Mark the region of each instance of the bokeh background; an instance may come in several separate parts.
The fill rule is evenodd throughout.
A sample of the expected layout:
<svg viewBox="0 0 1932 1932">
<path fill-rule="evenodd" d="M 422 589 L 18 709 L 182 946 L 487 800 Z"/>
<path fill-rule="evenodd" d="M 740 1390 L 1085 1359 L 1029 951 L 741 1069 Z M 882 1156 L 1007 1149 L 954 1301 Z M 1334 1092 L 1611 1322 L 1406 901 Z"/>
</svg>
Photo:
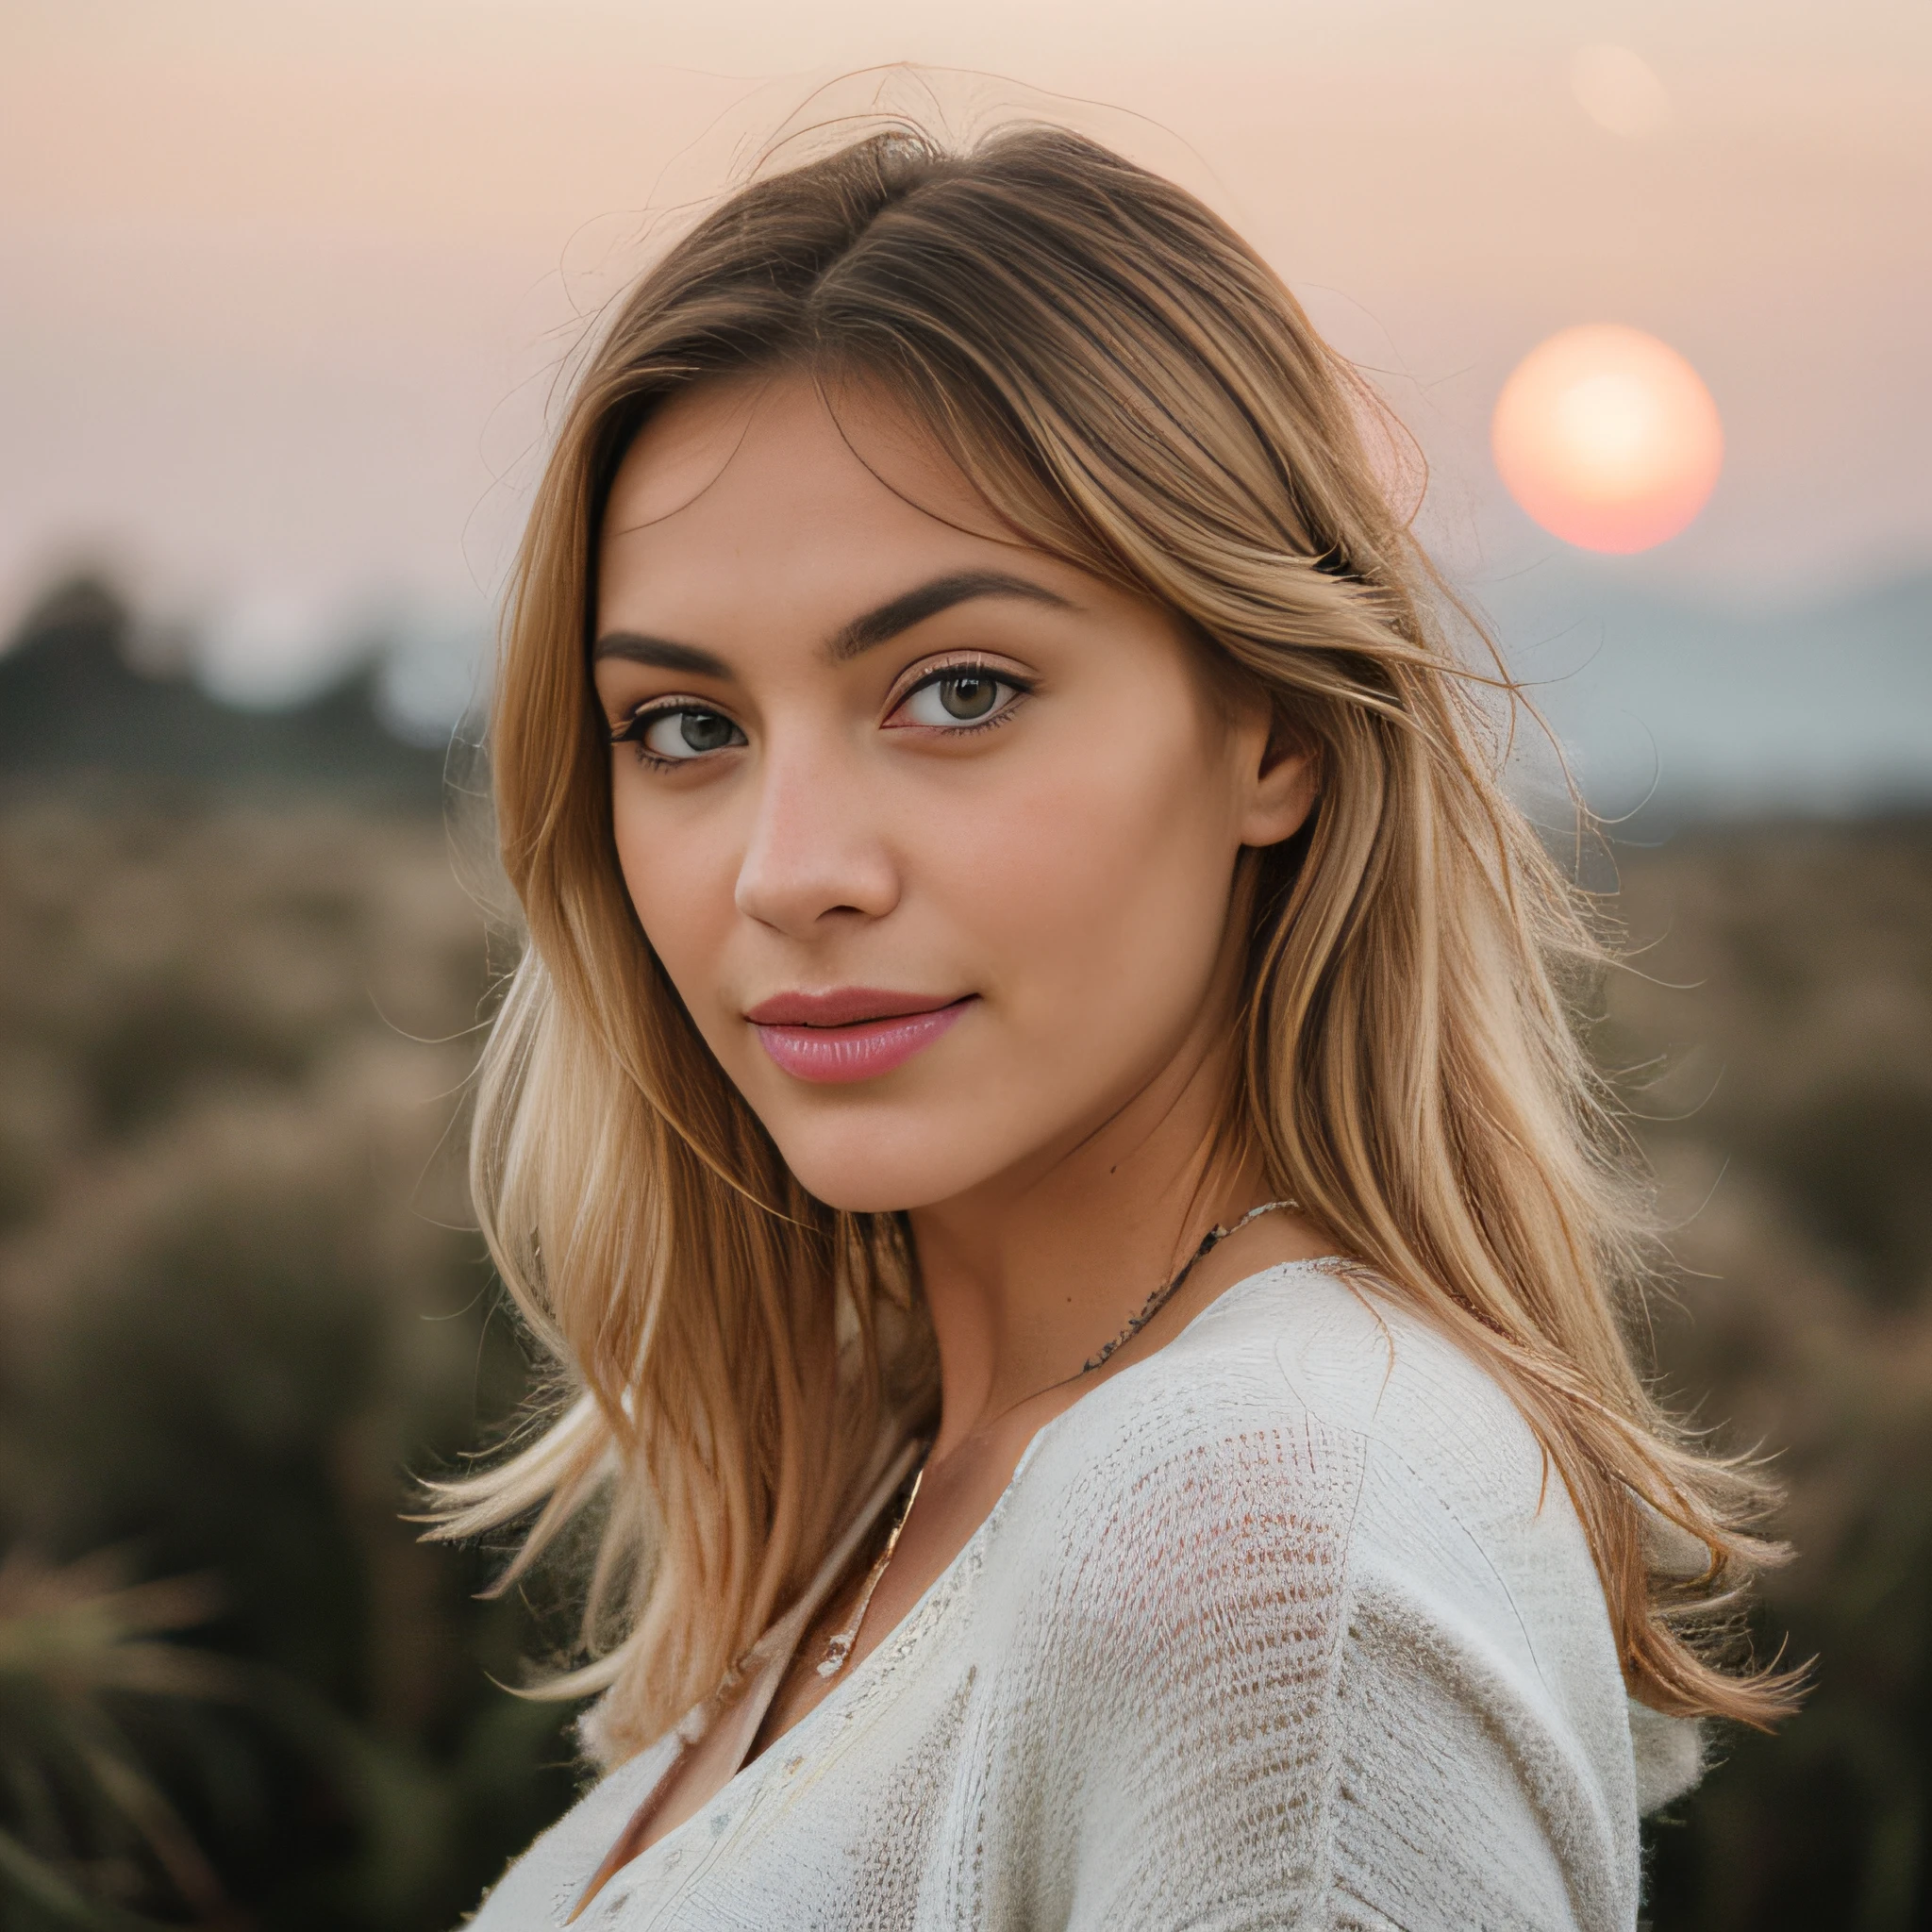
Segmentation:
<svg viewBox="0 0 1932 1932">
<path fill-rule="evenodd" d="M 1819 1660 L 1812 1704 L 1776 1740 L 1725 1736 L 1705 1787 L 1648 1831 L 1656 1927 L 1932 1926 L 1932 11 L 1908 1 L 1202 0 L 1196 5 L 845 0 L 682 10 L 655 0 L 7 0 L 0 26 L 0 1926 L 441 1927 L 575 1788 L 563 1712 L 506 1690 L 566 1634 L 556 1604 L 478 1601 L 491 1554 L 425 1550 L 404 1521 L 408 1474 L 451 1466 L 512 1411 L 528 1369 L 468 1224 L 460 1177 L 460 1096 L 494 973 L 487 874 L 470 863 L 474 736 L 494 602 L 567 354 L 645 247 L 791 115 L 848 111 L 878 91 L 963 129 L 1006 108 L 1068 118 L 1188 182 L 1247 231 L 1405 421 L 1431 467 L 1422 527 L 1525 677 L 1611 835 L 1580 861 L 1633 943 L 1596 1029 L 1630 1093 L 1682 1269 L 1651 1320 L 1659 1376 L 1724 1442 L 1775 1451 L 1797 1558 L 1768 1588 L 1760 1643 Z M 1638 556 L 1592 557 L 1544 534 L 1509 502 L 1489 457 L 1489 417 L 1509 371 L 1554 330 L 1601 321 L 1644 328 L 1690 359 L 1723 415 L 1726 463 L 1709 505 L 1681 536 Z M 1620 117 L 1579 82 L 1581 50 L 1608 45 L 1643 63 L 1647 109 Z M 1524 759 L 1523 795 L 1563 836 L 1555 759 Z M 934 72 L 842 80 L 897 61 Z"/>
</svg>

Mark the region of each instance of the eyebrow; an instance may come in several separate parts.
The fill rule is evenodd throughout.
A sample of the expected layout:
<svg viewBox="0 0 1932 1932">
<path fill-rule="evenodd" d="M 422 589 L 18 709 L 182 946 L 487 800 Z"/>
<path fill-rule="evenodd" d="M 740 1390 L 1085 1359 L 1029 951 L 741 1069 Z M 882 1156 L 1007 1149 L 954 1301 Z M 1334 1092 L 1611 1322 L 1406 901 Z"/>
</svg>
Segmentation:
<svg viewBox="0 0 1932 1932">
<path fill-rule="evenodd" d="M 894 638 L 914 625 L 965 602 L 991 597 L 1020 599 L 1062 608 L 1070 608 L 1067 598 L 1026 579 L 993 571 L 963 571 L 944 575 L 892 598 L 843 626 L 829 641 L 828 653 L 834 662 L 843 662 Z"/>
<path fill-rule="evenodd" d="M 612 658 L 661 669 L 727 681 L 732 675 L 726 663 L 712 654 L 691 646 L 636 632 L 615 631 L 599 636 L 591 650 L 592 662 Z"/>
<path fill-rule="evenodd" d="M 1067 598 L 1031 580 L 994 571 L 965 571 L 946 575 L 895 596 L 841 627 L 828 641 L 827 653 L 834 663 L 844 663 L 955 606 L 981 598 L 1014 598 L 1060 608 L 1072 608 Z M 593 662 L 613 658 L 665 670 L 725 680 L 734 675 L 722 658 L 697 647 L 638 632 L 613 631 L 597 638 L 591 652 Z"/>
</svg>

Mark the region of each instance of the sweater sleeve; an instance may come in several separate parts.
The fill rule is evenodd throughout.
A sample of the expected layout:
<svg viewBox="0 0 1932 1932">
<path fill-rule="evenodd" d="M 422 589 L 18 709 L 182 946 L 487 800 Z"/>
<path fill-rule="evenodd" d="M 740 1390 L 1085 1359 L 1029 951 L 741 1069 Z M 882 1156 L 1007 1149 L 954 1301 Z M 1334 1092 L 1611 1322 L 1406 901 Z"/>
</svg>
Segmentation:
<svg viewBox="0 0 1932 1932">
<path fill-rule="evenodd" d="M 1607 1803 L 1541 1672 L 1508 1589 L 1476 1539 L 1368 1438 L 1306 1414 L 1228 1433 L 1195 1429 L 1133 1474 L 1095 1467 L 1044 1603 L 1034 1742 L 1050 1772 L 1039 1782 L 1037 1851 L 1027 1924 L 1083 1932 L 1344 1932 L 1486 1928 L 1626 1932 L 1636 1910 Z M 1593 1573 L 1576 1580 L 1600 1610 Z"/>
</svg>

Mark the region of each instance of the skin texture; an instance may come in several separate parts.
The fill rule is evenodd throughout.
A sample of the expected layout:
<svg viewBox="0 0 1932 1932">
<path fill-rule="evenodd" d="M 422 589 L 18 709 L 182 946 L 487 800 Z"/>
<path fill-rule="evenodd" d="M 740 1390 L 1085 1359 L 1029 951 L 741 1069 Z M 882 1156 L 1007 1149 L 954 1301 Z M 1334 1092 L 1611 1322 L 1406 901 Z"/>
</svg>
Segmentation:
<svg viewBox="0 0 1932 1932">
<path fill-rule="evenodd" d="M 1267 1215 L 1217 1249 L 1156 1321 L 1097 1374 L 1079 1373 L 1213 1225 L 1267 1198 L 1259 1173 L 1208 1158 L 1224 1107 L 1240 953 L 1230 905 L 1241 850 L 1291 837 L 1314 804 L 1312 758 L 1273 729 L 1265 704 L 1213 690 L 1194 648 L 1167 612 L 1024 545 L 882 398 L 779 375 L 702 385 L 658 411 L 622 464 L 602 532 L 593 677 L 610 727 L 645 739 L 612 745 L 615 844 L 641 924 L 708 1043 L 810 1192 L 851 1210 L 909 1209 L 942 1369 L 942 1420 L 915 1510 L 866 1617 L 856 1657 L 885 1637 L 983 1521 L 1036 1429 L 1110 1374 L 1159 1346 L 1223 1289 L 1257 1269 L 1330 1251 L 1319 1230 L 1285 1212 Z M 924 1050 L 878 1077 L 825 1085 L 777 1064 L 747 1014 L 776 996 L 858 987 L 965 1006 Z M 764 1749 L 830 1688 L 811 1669 L 857 1594 L 857 1576 L 806 1640 L 758 1740 Z M 883 637 L 855 622 L 931 582 L 996 573 L 1022 587 L 966 598 Z M 628 1855 L 691 1815 L 732 1773 L 699 1746 Z M 944 667 L 996 683 L 915 686 Z M 651 746 L 690 754 L 690 738 L 718 748 L 657 764 Z"/>
</svg>

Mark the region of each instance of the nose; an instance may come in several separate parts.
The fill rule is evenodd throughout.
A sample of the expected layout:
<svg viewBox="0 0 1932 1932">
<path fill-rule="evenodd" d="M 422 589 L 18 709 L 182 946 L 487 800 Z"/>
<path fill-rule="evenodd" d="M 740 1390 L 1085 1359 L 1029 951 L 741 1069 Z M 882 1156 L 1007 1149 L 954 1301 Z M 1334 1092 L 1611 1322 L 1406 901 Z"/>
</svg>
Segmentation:
<svg viewBox="0 0 1932 1932">
<path fill-rule="evenodd" d="M 822 935 L 827 923 L 883 918 L 898 904 L 900 874 L 885 837 L 878 789 L 831 746 L 769 747 L 764 758 L 757 811 L 740 867 L 734 897 L 740 912 L 789 937 L 803 940 Z"/>
</svg>

